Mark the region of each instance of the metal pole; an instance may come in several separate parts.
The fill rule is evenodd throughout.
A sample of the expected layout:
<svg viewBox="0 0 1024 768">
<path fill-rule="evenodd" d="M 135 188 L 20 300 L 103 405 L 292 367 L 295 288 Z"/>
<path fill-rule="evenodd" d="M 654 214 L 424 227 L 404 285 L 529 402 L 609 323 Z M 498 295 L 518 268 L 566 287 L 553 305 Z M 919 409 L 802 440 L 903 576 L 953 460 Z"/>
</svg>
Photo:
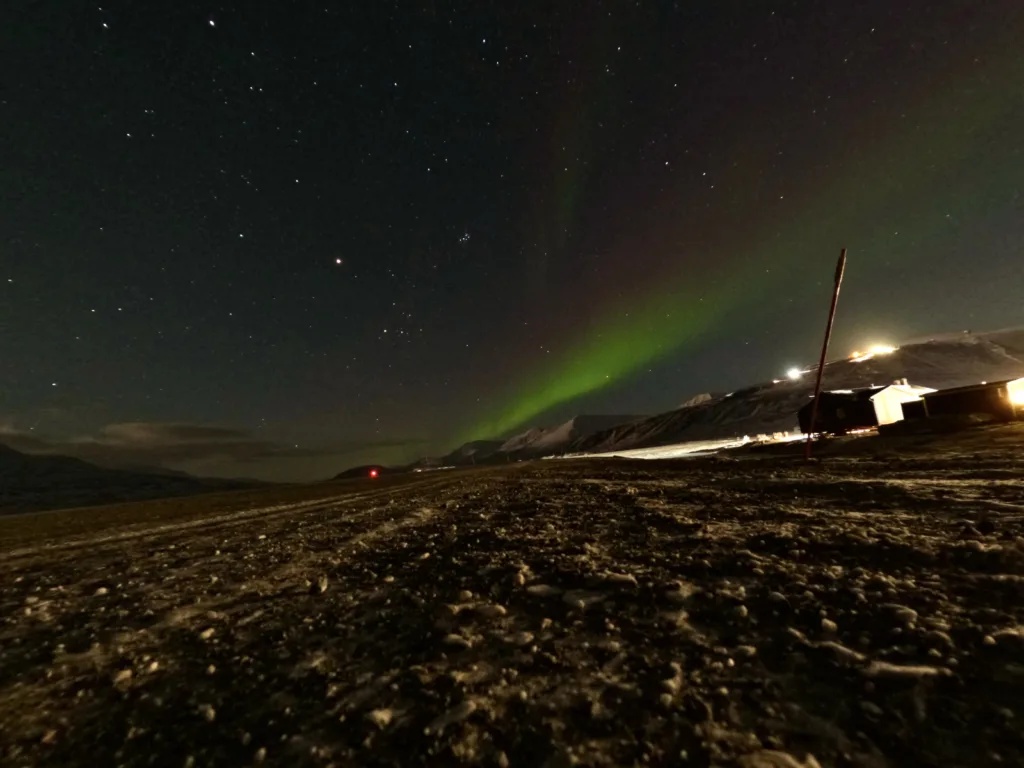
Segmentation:
<svg viewBox="0 0 1024 768">
<path fill-rule="evenodd" d="M 804 452 L 805 462 L 811 458 L 811 445 L 815 429 L 823 373 L 841 285 L 847 258 L 847 250 L 843 248 L 837 264 L 834 279 L 834 288 L 820 357 L 811 409 L 809 429 Z"/>
</svg>

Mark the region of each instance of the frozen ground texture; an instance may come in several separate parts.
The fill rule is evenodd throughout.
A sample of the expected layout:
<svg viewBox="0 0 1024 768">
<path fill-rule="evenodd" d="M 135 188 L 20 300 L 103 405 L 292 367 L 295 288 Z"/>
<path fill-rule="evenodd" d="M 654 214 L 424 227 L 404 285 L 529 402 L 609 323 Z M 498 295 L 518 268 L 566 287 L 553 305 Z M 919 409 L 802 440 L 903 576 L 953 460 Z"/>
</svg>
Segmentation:
<svg viewBox="0 0 1024 768">
<path fill-rule="evenodd" d="M 335 497 L 197 517 L 192 499 L 147 525 L 143 506 L 0 519 L 0 764 L 15 766 L 469 765 L 556 766 L 580 765 L 893 766 L 1024 765 L 1024 491 L 1020 428 L 981 429 L 942 441 L 863 439 L 807 468 L 786 456 L 647 461 L 560 461 L 410 477 L 404 484 L 335 486 Z M 94 515 L 89 531 L 67 521 L 84 514 Z"/>
</svg>

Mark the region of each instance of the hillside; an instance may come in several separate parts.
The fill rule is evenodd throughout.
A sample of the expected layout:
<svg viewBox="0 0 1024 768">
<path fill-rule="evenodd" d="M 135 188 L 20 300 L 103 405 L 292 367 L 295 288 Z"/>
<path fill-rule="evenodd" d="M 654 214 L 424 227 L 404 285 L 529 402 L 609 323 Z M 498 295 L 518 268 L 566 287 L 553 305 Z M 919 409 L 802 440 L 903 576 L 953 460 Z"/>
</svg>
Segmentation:
<svg viewBox="0 0 1024 768">
<path fill-rule="evenodd" d="M 758 384 L 631 424 L 614 427 L 574 441 L 568 449 L 572 452 L 597 453 L 671 444 L 679 442 L 717 439 L 798 429 L 796 414 L 813 393 L 813 371 L 807 371 L 801 379 Z M 904 377 L 914 384 L 939 389 L 1024 376 L 1024 330 L 1004 330 L 980 334 L 961 333 L 919 338 L 889 354 L 876 356 L 860 361 L 845 359 L 827 363 L 823 378 L 823 389 L 847 389 L 887 384 Z"/>
<path fill-rule="evenodd" d="M 633 415 L 578 415 L 554 427 L 534 427 L 504 440 L 480 440 L 467 443 L 443 457 L 416 465 L 449 466 L 461 466 L 469 464 L 507 462 L 559 453 L 566 449 L 574 442 L 616 426 L 636 422 L 646 417 Z"/>
<path fill-rule="evenodd" d="M 0 444 L 0 515 L 33 511 L 192 495 L 215 491 L 251 487 L 254 482 L 201 478 L 185 475 L 147 473 L 103 468 L 72 457 L 25 454 Z"/>
</svg>

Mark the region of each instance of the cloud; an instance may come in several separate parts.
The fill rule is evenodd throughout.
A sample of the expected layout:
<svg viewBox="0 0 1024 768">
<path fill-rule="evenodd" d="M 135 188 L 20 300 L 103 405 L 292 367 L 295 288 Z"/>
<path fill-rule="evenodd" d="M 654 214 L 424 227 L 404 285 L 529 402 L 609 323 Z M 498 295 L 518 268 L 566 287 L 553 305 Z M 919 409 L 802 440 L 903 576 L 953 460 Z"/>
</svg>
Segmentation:
<svg viewBox="0 0 1024 768">
<path fill-rule="evenodd" d="M 352 440 L 317 446 L 300 446 L 258 438 L 247 431 L 222 427 L 185 423 L 127 422 L 106 425 L 93 434 L 61 439 L 43 436 L 0 425 L 0 442 L 25 453 L 68 455 L 106 466 L 160 466 L 220 462 L 253 463 L 276 459 L 289 459 L 341 457 L 367 451 L 414 447 L 426 443 L 419 439 Z"/>
</svg>

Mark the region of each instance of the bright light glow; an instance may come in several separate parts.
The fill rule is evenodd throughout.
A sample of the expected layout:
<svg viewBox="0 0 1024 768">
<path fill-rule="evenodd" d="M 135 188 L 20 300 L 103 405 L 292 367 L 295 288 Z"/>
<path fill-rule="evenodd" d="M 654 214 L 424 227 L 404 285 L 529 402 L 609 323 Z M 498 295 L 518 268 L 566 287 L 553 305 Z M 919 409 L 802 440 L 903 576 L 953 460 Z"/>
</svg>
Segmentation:
<svg viewBox="0 0 1024 768">
<path fill-rule="evenodd" d="M 855 351 L 851 354 L 849 359 L 854 362 L 862 362 L 871 359 L 877 355 L 887 355 L 897 350 L 897 347 L 886 345 L 873 345 L 865 352 Z"/>
<path fill-rule="evenodd" d="M 371 469 L 369 472 L 369 477 L 372 478 L 377 478 L 379 473 L 377 469 Z"/>
<path fill-rule="evenodd" d="M 801 378 L 803 373 L 799 368 L 790 368 L 787 372 L 787 377 L 792 380 L 797 380 Z"/>
<path fill-rule="evenodd" d="M 1009 382 L 1007 388 L 1010 402 L 1015 406 L 1019 406 L 1024 407 L 1024 378 Z"/>
</svg>

